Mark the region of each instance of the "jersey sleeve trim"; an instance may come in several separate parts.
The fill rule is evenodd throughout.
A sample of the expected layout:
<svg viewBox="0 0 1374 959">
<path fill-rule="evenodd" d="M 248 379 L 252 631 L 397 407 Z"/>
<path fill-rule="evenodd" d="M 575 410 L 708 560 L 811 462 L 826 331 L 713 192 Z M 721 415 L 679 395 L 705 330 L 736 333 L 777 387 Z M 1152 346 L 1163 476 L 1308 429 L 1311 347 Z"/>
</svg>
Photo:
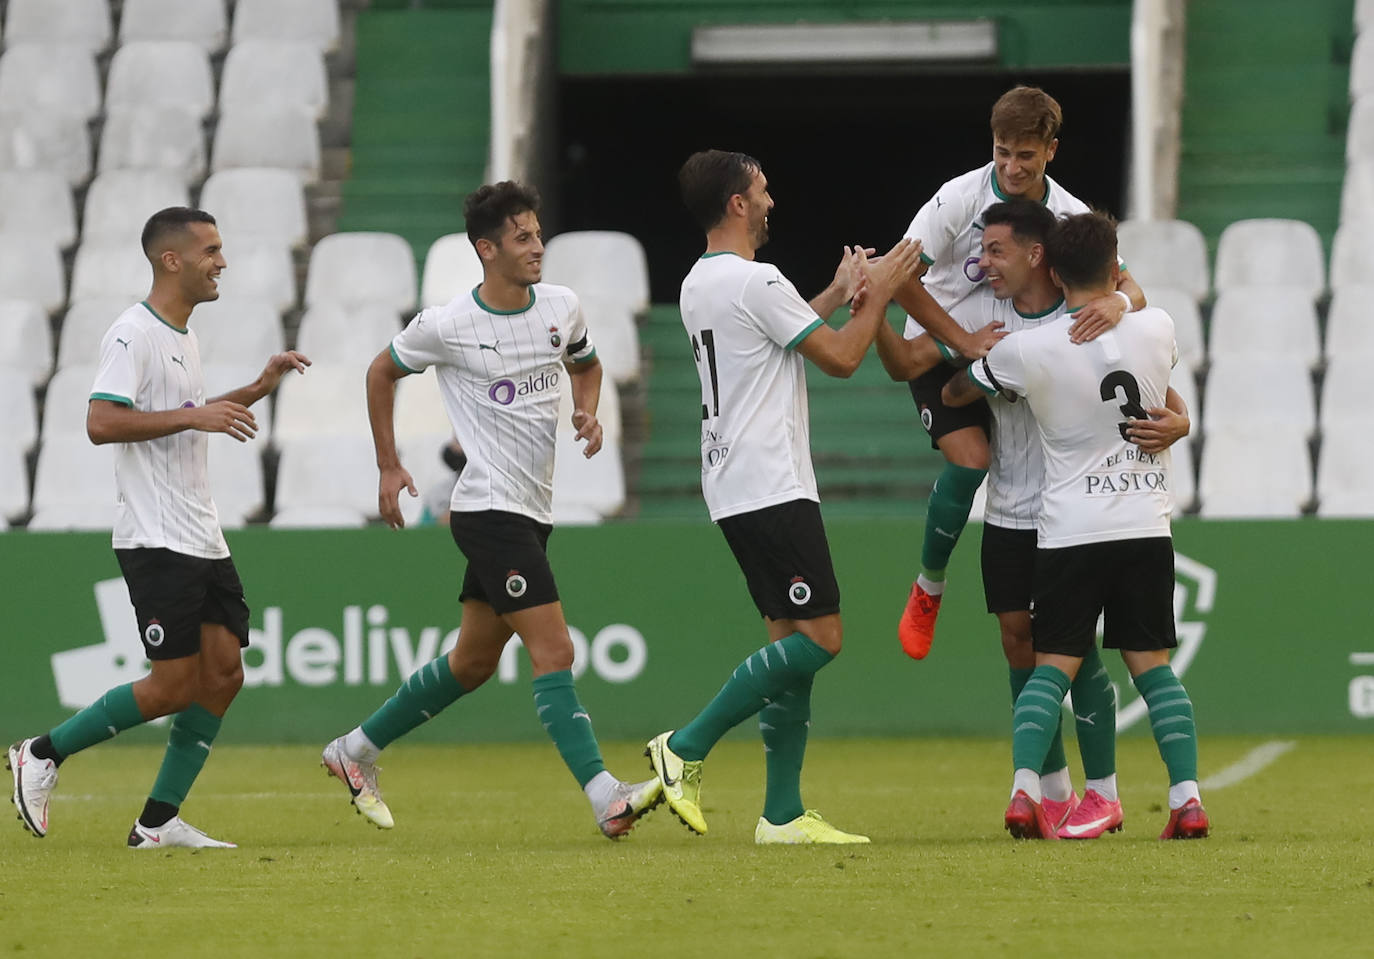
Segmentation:
<svg viewBox="0 0 1374 959">
<path fill-rule="evenodd" d="M 424 371 L 414 369 L 405 364 L 399 357 L 394 347 L 394 344 L 389 346 L 389 352 L 392 360 L 396 366 L 408 374 L 418 374 Z"/>
<path fill-rule="evenodd" d="M 134 404 L 132 400 L 126 397 L 111 393 L 99 392 L 95 392 L 90 395 L 90 400 L 103 400 L 112 402 L 132 408 Z"/>
<path fill-rule="evenodd" d="M 784 348 L 790 350 L 795 348 L 808 336 L 823 324 L 823 320 L 818 317 L 788 342 Z"/>
<path fill-rule="evenodd" d="M 589 362 L 597 357 L 596 349 L 594 346 L 589 354 L 582 357 L 569 357 L 567 362 L 576 365 L 581 365 Z"/>
<path fill-rule="evenodd" d="M 985 357 L 980 360 L 984 376 L 989 380 L 986 384 L 973 373 L 973 366 L 967 367 L 966 374 L 984 393 L 990 396 L 997 396 L 1003 393 L 1002 388 L 991 371 Z"/>
<path fill-rule="evenodd" d="M 938 339 L 935 339 L 937 349 L 941 356 L 947 361 L 954 361 L 962 358 L 962 354 L 947 345 Z"/>
<path fill-rule="evenodd" d="M 920 260 L 929 266 L 934 264 L 935 260 L 923 251 L 919 255 Z"/>
</svg>

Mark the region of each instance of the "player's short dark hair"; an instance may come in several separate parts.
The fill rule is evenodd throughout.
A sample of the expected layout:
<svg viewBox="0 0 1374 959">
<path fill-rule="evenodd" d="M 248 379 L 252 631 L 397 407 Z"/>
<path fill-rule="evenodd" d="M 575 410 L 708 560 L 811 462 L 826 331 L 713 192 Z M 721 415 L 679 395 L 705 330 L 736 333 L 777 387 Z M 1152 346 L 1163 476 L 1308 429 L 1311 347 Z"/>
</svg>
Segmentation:
<svg viewBox="0 0 1374 959">
<path fill-rule="evenodd" d="M 985 227 L 995 225 L 1008 225 L 1018 241 L 1044 244 L 1056 222 L 1054 214 L 1042 203 L 1023 198 L 1015 198 L 989 206 L 983 213 L 983 223 Z"/>
<path fill-rule="evenodd" d="M 727 203 L 732 196 L 746 193 L 762 165 L 747 153 L 713 150 L 695 152 L 682 166 L 678 175 L 680 192 L 687 209 L 703 230 L 710 230 L 719 224 L 724 217 Z"/>
<path fill-rule="evenodd" d="M 141 246 L 147 256 L 152 260 L 161 252 L 159 248 L 170 234 L 186 230 L 191 223 L 204 223 L 216 226 L 216 219 L 210 214 L 202 210 L 181 206 L 163 208 L 151 216 L 145 223 L 141 236 Z"/>
<path fill-rule="evenodd" d="M 1009 142 L 1027 139 L 1033 139 L 1046 144 L 1056 138 L 1062 125 L 1062 109 L 1054 98 L 1038 87 L 1019 85 L 1006 92 L 996 101 L 991 112 L 990 125 L 993 136 Z"/>
<path fill-rule="evenodd" d="M 1076 288 L 1096 286 L 1109 280 L 1112 268 L 1117 259 L 1117 237 L 1115 220 L 1105 213 L 1095 211 L 1062 218 L 1057 221 L 1046 242 L 1046 252 L 1049 263 L 1066 286 Z"/>
<path fill-rule="evenodd" d="M 482 186 L 465 198 L 463 210 L 467 235 L 474 246 L 478 239 L 485 238 L 493 242 L 498 242 L 507 221 L 520 214 L 527 212 L 539 213 L 540 197 L 537 188 L 510 180 Z"/>
</svg>

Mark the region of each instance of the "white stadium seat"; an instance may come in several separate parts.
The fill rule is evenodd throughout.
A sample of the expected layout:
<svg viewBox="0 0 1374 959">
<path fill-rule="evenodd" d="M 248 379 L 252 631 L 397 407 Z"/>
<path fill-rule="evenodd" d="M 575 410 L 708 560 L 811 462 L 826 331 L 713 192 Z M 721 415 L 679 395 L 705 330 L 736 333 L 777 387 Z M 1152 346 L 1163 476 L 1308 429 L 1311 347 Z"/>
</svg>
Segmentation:
<svg viewBox="0 0 1374 959">
<path fill-rule="evenodd" d="M 1361 32 L 1374 26 L 1374 0 L 1356 0 L 1354 12 L 1354 19 L 1356 31 Z"/>
<path fill-rule="evenodd" d="M 211 54 L 223 49 L 227 39 L 228 25 L 224 0 L 124 0 L 118 35 L 121 43 L 148 40 L 182 40 L 194 42 Z"/>
<path fill-rule="evenodd" d="M 321 239 L 312 249 L 306 281 L 305 304 L 309 306 L 327 302 L 355 305 L 365 304 L 383 306 L 399 314 L 415 310 L 417 295 L 417 285 L 414 255 L 409 244 L 397 234 L 375 232 L 334 233 Z"/>
<path fill-rule="evenodd" d="M 1164 286 L 1185 291 L 1196 301 L 1206 297 L 1210 288 L 1205 240 L 1200 230 L 1192 224 L 1182 220 L 1127 220 L 1120 224 L 1118 230 L 1119 254 L 1124 261 L 1127 269 L 1146 292 L 1147 299 L 1152 297 L 1155 286 Z"/>
<path fill-rule="evenodd" d="M 328 79 L 323 54 L 311 44 L 260 40 L 247 40 L 234 44 L 226 58 L 221 79 L 219 106 L 222 112 L 245 108 L 254 108 L 263 103 L 299 107 L 318 120 L 324 116 L 328 107 Z"/>
<path fill-rule="evenodd" d="M 100 141 L 99 170 L 103 172 L 116 169 L 150 167 L 171 170 L 188 184 L 204 177 L 206 162 L 205 140 L 200 120 L 191 112 L 174 106 L 111 109 L 107 114 Z"/>
<path fill-rule="evenodd" d="M 553 505 L 554 523 L 561 525 L 591 525 L 614 514 L 624 506 L 625 489 L 621 451 L 618 442 L 607 441 L 600 452 L 589 459 L 581 455 L 581 446 L 571 447 L 569 432 L 564 438 L 560 438 L 553 478 Z"/>
<path fill-rule="evenodd" d="M 44 441 L 55 438 L 77 436 L 89 443 L 86 431 L 87 411 L 98 367 L 93 363 L 88 365 L 62 367 L 57 370 L 49 382 L 44 400 L 41 435 Z"/>
<path fill-rule="evenodd" d="M 198 304 L 191 317 L 190 326 L 198 338 L 203 368 L 224 364 L 263 368 L 271 356 L 285 350 L 285 339 L 280 315 L 272 303 L 263 299 L 222 295 L 216 300 Z"/>
<path fill-rule="evenodd" d="M 58 370 L 74 366 L 93 367 L 99 363 L 100 344 L 104 335 L 119 316 L 138 300 L 125 297 L 99 297 L 92 299 L 73 300 L 61 324 L 56 363 Z"/>
<path fill-rule="evenodd" d="M 265 356 L 262 362 L 244 363 L 215 362 L 202 364 L 207 399 L 212 399 L 250 384 L 257 378 L 265 364 Z M 256 437 L 251 442 L 262 448 L 272 441 L 274 425 L 273 412 L 275 401 L 276 394 L 263 398 L 251 407 L 257 426 Z M 293 372 L 283 377 L 283 383 L 298 379 L 300 375 Z"/>
<path fill-rule="evenodd" d="M 343 507 L 304 505 L 275 512 L 269 524 L 274 529 L 317 529 L 362 528 L 368 524 L 367 516 L 359 510 Z"/>
<path fill-rule="evenodd" d="M 0 439 L 0 530 L 8 529 L 8 519 L 16 519 L 29 511 L 29 483 L 25 451 L 18 446 Z"/>
<path fill-rule="evenodd" d="M 441 451 L 449 439 L 449 432 L 436 434 L 417 434 L 402 439 L 398 434 L 397 443 L 401 462 L 411 475 L 419 495 L 412 498 L 405 492 L 398 498 L 402 515 L 408 525 L 415 525 L 420 521 L 427 506 L 435 513 L 448 509 L 456 475 L 442 459 Z"/>
<path fill-rule="evenodd" d="M 1209 434 L 1203 447 L 1199 474 L 1198 493 L 1201 501 L 1200 514 L 1206 518 L 1282 518 L 1298 516 L 1311 500 L 1313 489 L 1310 454 L 1306 441 L 1299 435 L 1263 429 L 1257 432 L 1237 431 L 1221 434 Z"/>
<path fill-rule="evenodd" d="M 1374 276 L 1367 285 L 1346 285 L 1334 290 L 1326 320 L 1325 354 L 1329 362 L 1342 355 L 1363 355 L 1367 364 L 1374 365 L 1374 323 L 1370 323 L 1370 304 L 1374 302 Z"/>
<path fill-rule="evenodd" d="M 1171 491 L 1172 515 L 1178 517 L 1193 509 L 1197 503 L 1196 465 L 1194 461 L 1194 448 L 1190 437 L 1186 437 L 1170 447 L 1172 487 Z"/>
<path fill-rule="evenodd" d="M 89 179 L 92 167 L 91 142 L 86 119 L 72 114 L 50 113 L 33 110 L 0 113 L 0 170 L 56 172 L 71 186 L 83 184 Z"/>
<path fill-rule="evenodd" d="M 1349 115 L 1346 138 L 1346 166 L 1368 161 L 1374 148 L 1374 97 L 1363 97 L 1354 103 Z"/>
<path fill-rule="evenodd" d="M 54 367 L 53 340 L 47 314 L 40 305 L 32 301 L 17 299 L 0 299 L 0 369 L 23 371 L 23 378 L 34 388 L 46 383 Z"/>
<path fill-rule="evenodd" d="M 622 417 L 618 391 L 612 383 L 603 378 L 598 404 L 597 417 L 602 427 L 605 441 L 619 443 L 622 433 Z M 569 449 L 576 432 L 571 422 L 574 409 L 571 387 L 571 375 L 564 373 L 559 380 L 560 399 L 557 426 L 559 433 L 560 454 Z M 579 441 L 576 446 L 577 455 L 581 455 L 583 444 Z"/>
<path fill-rule="evenodd" d="M 112 33 L 110 12 L 107 0 L 9 0 L 4 28 L 6 44 L 15 44 L 32 41 L 75 44 L 97 54 L 109 45 Z"/>
<path fill-rule="evenodd" d="M 107 109 L 138 109 L 161 106 L 178 107 L 202 119 L 212 112 L 215 102 L 214 82 L 208 54 L 201 46 L 189 41 L 137 41 L 123 45 L 116 50 L 110 65 L 106 97 Z"/>
<path fill-rule="evenodd" d="M 1219 294 L 1212 311 L 1208 351 L 1212 361 L 1233 357 L 1259 357 L 1279 355 L 1291 358 L 1310 368 L 1318 363 L 1321 353 L 1317 314 L 1307 290 L 1299 287 L 1268 286 L 1235 288 Z"/>
<path fill-rule="evenodd" d="M 333 367 L 353 370 L 358 374 L 360 383 L 367 367 L 379 352 L 387 348 L 393 337 L 402 330 L 396 313 L 385 306 L 348 308 L 336 303 L 326 302 L 309 307 L 302 316 L 298 328 L 296 347 L 314 362 Z"/>
<path fill-rule="evenodd" d="M 1326 368 L 1321 395 L 1320 418 L 1324 445 L 1328 442 L 1343 442 L 1353 433 L 1370 433 L 1368 424 L 1370 404 L 1369 369 L 1374 356 L 1366 354 L 1339 356 L 1332 359 Z"/>
<path fill-rule="evenodd" d="M 82 234 L 83 242 L 100 241 L 124 243 L 137 248 L 141 241 L 141 232 L 147 220 L 153 213 L 170 206 L 190 206 L 190 193 L 182 178 L 170 170 L 154 168 L 112 170 L 99 174 L 92 182 L 86 196 Z"/>
<path fill-rule="evenodd" d="M 89 243 L 84 242 L 78 247 L 73 267 L 71 297 L 73 302 L 85 299 L 123 297 L 135 303 L 146 296 L 152 285 L 152 268 L 137 242 L 97 240 Z"/>
<path fill-rule="evenodd" d="M 1171 373 L 1169 385 L 1176 390 L 1182 398 L 1188 409 L 1191 423 L 1191 431 L 1193 436 L 1201 432 L 1202 409 L 1200 405 L 1196 379 L 1192 371 L 1187 369 L 1180 363 Z"/>
<path fill-rule="evenodd" d="M 267 300 L 281 313 L 296 306 L 297 296 L 295 268 L 290 249 L 284 241 L 272 236 L 244 235 L 220 230 L 226 267 L 219 278 L 220 295 Z"/>
<path fill-rule="evenodd" d="M 597 355 L 604 368 L 609 385 L 629 383 L 639 378 L 641 368 L 639 337 L 634 316 L 624 303 L 589 295 L 579 297 L 580 305 Z"/>
<path fill-rule="evenodd" d="M 116 444 L 93 445 L 83 433 L 49 437 L 45 435 L 37 458 L 32 505 L 35 515 L 29 525 L 29 529 L 112 529 L 115 514 L 116 492 L 114 469 Z"/>
<path fill-rule="evenodd" d="M 1366 157 L 1358 160 L 1353 160 L 1347 164 L 1342 187 L 1339 222 L 1344 224 L 1367 219 L 1374 215 L 1374 160 Z"/>
<path fill-rule="evenodd" d="M 1374 32 L 1366 32 L 1357 36 L 1352 50 L 1349 83 L 1350 99 L 1355 100 L 1374 92 Z"/>
<path fill-rule="evenodd" d="M 4 404 L 5 416 L 0 419 L 0 444 L 12 446 L 24 451 L 31 449 L 39 435 L 37 407 L 33 388 L 26 378 L 7 374 L 16 371 L 0 368 L 0 403 Z"/>
<path fill-rule="evenodd" d="M 239 528 L 265 505 L 264 473 L 261 459 L 264 443 L 261 437 L 243 443 L 227 435 L 216 433 L 209 436 L 208 465 L 212 497 L 217 508 L 221 526 L 227 529 Z"/>
<path fill-rule="evenodd" d="M 287 376 L 276 393 L 276 414 L 273 430 L 278 445 L 284 446 L 299 439 L 330 435 L 352 436 L 370 439 L 371 434 L 367 413 L 364 381 L 358 370 L 343 370 L 312 367 L 305 376 Z"/>
<path fill-rule="evenodd" d="M 63 176 L 54 170 L 0 170 L 0 232 L 29 234 L 39 237 L 45 242 L 52 242 L 64 249 L 74 245 L 77 235 L 76 218 L 71 188 Z"/>
<path fill-rule="evenodd" d="M 424 263 L 420 296 L 421 307 L 443 305 L 477 287 L 483 281 L 483 270 L 480 258 L 467 235 L 463 232 L 443 236 L 434 241 L 427 251 Z"/>
<path fill-rule="evenodd" d="M 402 377 L 397 384 L 394 418 L 394 430 L 398 442 L 418 437 L 433 441 L 435 450 L 452 435 L 452 427 L 444 407 L 438 383 L 438 372 L 431 369 L 418 374 L 412 374 Z"/>
<path fill-rule="evenodd" d="M 1370 249 L 1366 238 L 1362 237 L 1359 232 L 1364 224 L 1370 221 L 1366 218 L 1357 223 L 1343 225 L 1337 229 L 1333 239 L 1330 268 L 1330 284 L 1333 291 L 1348 285 L 1357 285 L 1374 282 L 1374 250 Z"/>
<path fill-rule="evenodd" d="M 235 168 L 212 174 L 205 182 L 200 199 L 200 207 L 216 217 L 222 233 L 276 237 L 289 246 L 303 245 L 308 237 L 307 209 L 304 190 L 298 177 L 287 170 L 271 168 Z"/>
<path fill-rule="evenodd" d="M 575 231 L 557 235 L 547 241 L 543 263 L 543 280 L 569 287 L 580 296 L 591 296 L 623 303 L 636 315 L 645 311 L 649 304 L 649 292 L 647 262 L 643 248 L 634 237 L 626 233 L 610 231 Z"/>
<path fill-rule="evenodd" d="M 1319 517 L 1374 517 L 1374 432 L 1361 428 L 1332 437 L 1324 437 L 1318 461 L 1316 489 Z"/>
<path fill-rule="evenodd" d="M 239 108 L 222 113 L 215 134 L 211 167 L 215 171 L 244 167 L 271 167 L 292 170 L 307 185 L 319 179 L 321 158 L 319 135 L 315 121 L 308 113 L 296 108 L 262 108 Z"/>
<path fill-rule="evenodd" d="M 1220 434 L 1251 429 L 1258 423 L 1264 424 L 1276 434 L 1292 434 L 1307 440 L 1316 428 L 1316 414 L 1312 383 L 1306 366 L 1290 358 L 1245 356 L 1241 357 L 1213 357 L 1207 376 L 1202 419 L 1203 430 L 1208 441 Z"/>
<path fill-rule="evenodd" d="M 101 104 L 100 80 L 94 56 L 89 50 L 74 44 L 33 42 L 9 45 L 0 58 L 0 111 L 62 112 L 88 121 L 99 112 Z"/>
<path fill-rule="evenodd" d="M 1237 287 L 1282 285 L 1302 287 L 1314 300 L 1324 291 L 1326 270 L 1320 239 L 1312 226 L 1302 221 L 1282 219 L 1251 219 L 1233 222 L 1223 230 L 1218 243 L 1215 277 L 1215 288 L 1220 293 Z"/>
<path fill-rule="evenodd" d="M 49 313 L 57 312 L 65 302 L 65 273 L 60 252 L 56 243 L 24 233 L 0 232 L 0 298 L 29 300 L 38 304 Z"/>
<path fill-rule="evenodd" d="M 234 43 L 257 39 L 298 41 L 310 43 L 324 53 L 338 48 L 340 28 L 338 0 L 236 0 L 232 37 Z"/>
<path fill-rule="evenodd" d="M 377 516 L 378 478 L 375 454 L 370 436 L 321 435 L 295 438 L 281 442 L 275 497 L 275 510 L 288 511 L 305 507 L 331 507 L 354 511 L 364 516 Z"/>
<path fill-rule="evenodd" d="M 1188 291 L 1168 287 L 1152 285 L 1145 289 L 1148 305 L 1162 309 L 1171 315 L 1175 325 L 1175 339 L 1179 354 L 1179 363 L 1195 371 L 1206 364 L 1206 351 L 1201 315 L 1196 300 Z"/>
</svg>

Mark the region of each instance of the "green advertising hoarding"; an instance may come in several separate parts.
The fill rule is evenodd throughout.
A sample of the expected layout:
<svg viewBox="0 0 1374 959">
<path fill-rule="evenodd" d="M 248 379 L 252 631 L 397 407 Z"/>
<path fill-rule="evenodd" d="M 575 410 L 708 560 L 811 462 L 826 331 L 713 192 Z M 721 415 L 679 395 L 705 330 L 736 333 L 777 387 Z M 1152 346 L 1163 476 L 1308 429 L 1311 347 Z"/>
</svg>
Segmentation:
<svg viewBox="0 0 1374 959">
<path fill-rule="evenodd" d="M 1364 559 L 1374 541 L 1374 523 L 1357 521 L 1205 522 L 1176 523 L 1178 651 L 1174 661 L 1195 701 L 1200 730 L 1218 733 L 1277 734 L 1374 731 L 1374 631 Z M 252 608 L 253 646 L 245 655 L 246 684 L 224 726 L 224 742 L 324 742 L 365 718 L 414 669 L 457 639 L 462 559 L 444 528 L 287 531 L 248 528 L 228 535 Z M 682 723 L 717 690 L 731 668 L 767 638 L 720 532 L 704 522 L 559 529 L 549 549 L 576 647 L 579 690 L 602 739 L 637 740 Z M 978 564 L 979 526 L 971 525 L 950 569 L 950 585 L 932 655 L 919 664 L 902 654 L 894 631 L 916 563 L 922 527 L 915 522 L 838 520 L 827 525 L 843 596 L 845 651 L 819 678 L 814 697 L 813 735 L 1005 734 L 1009 717 L 1009 694 L 996 623 L 984 610 Z M 105 534 L 10 533 L 0 536 L 0 573 L 7 585 L 7 683 L 0 705 L 0 732 L 12 739 L 46 729 L 112 686 L 138 678 L 146 670 L 126 592 Z M 543 735 L 531 703 L 529 662 L 514 642 L 488 685 L 415 733 L 415 740 L 464 742 L 536 739 Z M 1107 659 L 1121 689 L 1119 725 L 1129 734 L 1144 733 L 1143 710 L 1116 656 Z M 131 738 L 165 736 L 156 728 Z"/>
</svg>

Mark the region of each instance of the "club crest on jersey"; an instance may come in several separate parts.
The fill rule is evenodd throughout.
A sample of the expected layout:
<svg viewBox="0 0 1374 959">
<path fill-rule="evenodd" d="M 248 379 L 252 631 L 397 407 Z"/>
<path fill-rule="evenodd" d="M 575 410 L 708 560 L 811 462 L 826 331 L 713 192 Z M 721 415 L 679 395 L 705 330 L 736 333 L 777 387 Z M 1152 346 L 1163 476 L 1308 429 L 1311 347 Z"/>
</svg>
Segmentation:
<svg viewBox="0 0 1374 959">
<path fill-rule="evenodd" d="M 522 596 L 526 593 L 528 587 L 527 580 L 516 570 L 511 570 L 508 574 L 505 583 L 505 589 L 508 595 L 512 598 L 518 598 Z"/>
<path fill-rule="evenodd" d="M 790 582 L 788 593 L 789 600 L 796 606 L 803 606 L 810 601 L 812 594 L 811 587 L 806 583 L 802 577 L 798 576 L 793 578 Z"/>
<path fill-rule="evenodd" d="M 561 346 L 562 340 L 559 330 L 556 326 L 552 326 L 549 328 L 550 336 L 550 342 L 552 347 L 557 348 Z"/>
<path fill-rule="evenodd" d="M 933 421 L 933 416 L 929 406 L 922 406 L 920 410 L 920 418 L 923 426 L 928 432 L 932 429 Z"/>
<path fill-rule="evenodd" d="M 154 619 L 149 623 L 144 632 L 144 638 L 146 643 L 151 647 L 157 648 L 161 646 L 165 639 L 165 630 L 158 620 Z"/>
</svg>

